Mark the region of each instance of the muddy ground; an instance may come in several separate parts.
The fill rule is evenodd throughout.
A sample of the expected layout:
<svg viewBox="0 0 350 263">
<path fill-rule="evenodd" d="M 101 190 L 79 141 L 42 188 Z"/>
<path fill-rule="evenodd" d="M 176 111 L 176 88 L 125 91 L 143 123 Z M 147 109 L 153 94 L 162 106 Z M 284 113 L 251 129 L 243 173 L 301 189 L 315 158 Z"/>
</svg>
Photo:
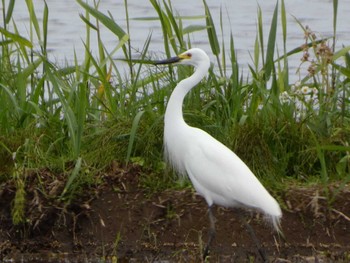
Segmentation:
<svg viewBox="0 0 350 263">
<path fill-rule="evenodd" d="M 144 189 L 140 188 L 140 168 L 131 167 L 126 170 L 114 168 L 102 177 L 104 185 L 87 187 L 85 194 L 74 203 L 66 205 L 51 196 L 55 196 L 62 191 L 64 185 L 50 175 L 49 170 L 27 176 L 27 222 L 19 226 L 12 226 L 10 207 L 15 193 L 15 187 L 7 182 L 0 186 L 0 262 L 201 262 L 202 249 L 207 240 L 208 223 L 207 206 L 203 199 L 190 189 L 182 190 L 167 190 L 160 193 L 151 195 Z M 330 207 L 317 188 L 302 189 L 294 187 L 281 196 L 279 202 L 283 204 L 283 213 L 282 228 L 286 239 L 277 235 L 264 221 L 262 216 L 255 213 L 219 208 L 215 208 L 217 234 L 206 262 L 262 262 L 261 256 L 238 215 L 242 213 L 254 229 L 270 262 L 350 262 L 350 187 L 346 187 Z M 37 189 L 37 180 L 46 180 L 47 189 Z"/>
</svg>

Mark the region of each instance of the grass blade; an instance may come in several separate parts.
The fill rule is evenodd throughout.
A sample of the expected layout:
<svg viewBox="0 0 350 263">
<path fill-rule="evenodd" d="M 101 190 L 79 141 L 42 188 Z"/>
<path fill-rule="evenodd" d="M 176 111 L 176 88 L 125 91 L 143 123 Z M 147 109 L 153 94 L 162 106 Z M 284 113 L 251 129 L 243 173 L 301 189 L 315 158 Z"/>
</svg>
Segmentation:
<svg viewBox="0 0 350 263">
<path fill-rule="evenodd" d="M 265 80 L 269 80 L 270 77 L 274 67 L 274 57 L 276 41 L 277 26 L 278 10 L 278 1 L 274 10 L 269 36 L 267 47 L 266 57 L 265 74 Z"/>
<path fill-rule="evenodd" d="M 130 135 L 127 152 L 126 160 L 125 160 L 127 165 L 130 160 L 131 154 L 135 140 L 138 126 L 141 118 L 145 112 L 146 111 L 139 111 L 134 118 L 132 125 L 131 132 L 130 130 Z"/>
<path fill-rule="evenodd" d="M 70 189 L 74 181 L 79 174 L 79 172 L 81 168 L 82 163 L 82 159 L 80 156 L 77 160 L 74 168 L 68 179 L 63 191 L 60 197 L 62 199 Z"/>
<path fill-rule="evenodd" d="M 43 47 L 42 47 L 44 55 L 46 56 L 47 50 L 47 46 L 48 28 L 49 10 L 46 1 L 44 1 L 44 8 L 43 25 Z"/>
<path fill-rule="evenodd" d="M 171 38 L 173 34 L 172 33 L 171 24 L 167 16 L 162 9 L 156 0 L 150 0 L 150 1 L 157 13 L 162 27 L 163 37 L 164 47 L 167 58 L 168 57 L 172 56 L 171 55 L 169 43 L 169 38 Z M 175 53 L 179 53 L 177 51 L 176 45 L 172 47 L 175 48 Z"/>
<path fill-rule="evenodd" d="M 26 0 L 27 7 L 30 15 L 30 22 L 34 27 L 36 34 L 39 40 L 41 40 L 41 34 L 39 24 L 35 11 L 34 5 L 32 0 Z"/>
<path fill-rule="evenodd" d="M 15 0 L 10 0 L 6 13 L 5 19 L 4 23 L 5 21 L 5 25 L 9 23 L 12 17 L 14 7 L 15 3 Z M 4 5 L 3 8 L 5 8 Z"/>
<path fill-rule="evenodd" d="M 20 45 L 25 46 L 31 48 L 33 48 L 33 44 L 30 41 L 23 37 L 15 33 L 12 33 L 5 29 L 1 27 L 0 28 L 0 33 L 4 35 L 6 37 L 16 42 Z"/>
<path fill-rule="evenodd" d="M 260 47 L 262 60 L 262 64 L 265 65 L 265 56 L 264 39 L 263 26 L 262 11 L 260 5 L 258 5 L 258 41 Z"/>
<path fill-rule="evenodd" d="M 337 26 L 337 22 L 338 6 L 338 0 L 333 0 L 333 35 L 335 39 L 336 36 Z"/>
<path fill-rule="evenodd" d="M 287 20 L 286 13 L 285 4 L 284 0 L 282 0 L 281 3 L 281 18 L 282 30 L 283 38 L 284 52 L 286 52 L 286 47 L 287 31 Z"/>
<path fill-rule="evenodd" d="M 178 24 L 173 14 L 174 13 L 172 9 L 167 5 L 165 1 L 163 1 L 163 3 L 167 13 L 167 16 L 172 27 L 179 43 L 180 49 L 181 50 L 182 50 L 186 49 L 185 44 L 183 38 L 182 28 Z M 179 53 L 179 50 L 177 49 L 177 45 L 173 40 L 173 48 L 175 52 L 175 53 Z"/>
<path fill-rule="evenodd" d="M 76 0 L 82 7 L 99 21 L 104 25 L 119 38 L 120 41 L 126 42 L 129 38 L 128 34 L 112 19 L 108 17 L 96 9 L 83 2 L 82 0 Z"/>
<path fill-rule="evenodd" d="M 217 36 L 214 22 L 213 21 L 210 11 L 210 10 L 205 0 L 203 0 L 204 8 L 205 6 L 206 22 L 207 30 L 209 41 L 210 46 L 213 54 L 217 57 L 220 53 L 220 45 Z"/>
<path fill-rule="evenodd" d="M 207 29 L 207 26 L 197 25 L 190 25 L 188 26 L 184 28 L 183 27 L 182 34 L 184 35 L 186 34 L 190 34 L 198 31 L 202 31 Z"/>
</svg>

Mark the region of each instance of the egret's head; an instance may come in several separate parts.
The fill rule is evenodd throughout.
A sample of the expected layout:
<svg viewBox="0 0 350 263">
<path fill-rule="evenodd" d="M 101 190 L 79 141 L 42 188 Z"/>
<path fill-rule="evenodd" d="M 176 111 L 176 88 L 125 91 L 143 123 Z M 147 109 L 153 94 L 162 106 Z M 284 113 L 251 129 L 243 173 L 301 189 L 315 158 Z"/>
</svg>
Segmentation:
<svg viewBox="0 0 350 263">
<path fill-rule="evenodd" d="M 205 64 L 208 68 L 210 64 L 210 60 L 208 56 L 202 49 L 197 48 L 193 48 L 175 57 L 170 58 L 165 60 L 157 61 L 155 63 L 156 65 L 163 64 L 171 64 L 175 63 L 178 64 L 191 65 L 195 67 L 204 66 Z"/>
</svg>

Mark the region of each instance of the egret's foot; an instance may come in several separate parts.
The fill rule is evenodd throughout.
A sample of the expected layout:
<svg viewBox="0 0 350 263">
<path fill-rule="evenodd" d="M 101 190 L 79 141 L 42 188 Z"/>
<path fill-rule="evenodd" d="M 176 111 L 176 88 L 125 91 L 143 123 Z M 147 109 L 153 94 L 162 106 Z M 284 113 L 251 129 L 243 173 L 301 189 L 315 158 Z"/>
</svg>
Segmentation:
<svg viewBox="0 0 350 263">
<path fill-rule="evenodd" d="M 265 261 L 265 263 L 269 262 L 268 257 L 265 250 L 264 249 L 261 245 L 261 244 L 258 239 L 253 229 L 249 223 L 245 220 L 244 220 L 246 228 L 254 242 L 261 257 L 264 263 Z"/>
<path fill-rule="evenodd" d="M 212 212 L 211 205 L 208 210 L 210 224 L 209 235 L 208 241 L 206 246 L 203 252 L 203 259 L 204 261 L 209 254 L 210 250 L 210 248 L 211 244 L 213 239 L 214 239 L 216 234 L 215 227 L 215 217 L 214 217 Z"/>
<path fill-rule="evenodd" d="M 203 252 L 203 260 L 205 260 L 207 256 L 208 256 L 210 252 L 210 248 L 212 241 L 215 237 L 216 231 L 215 233 L 215 229 L 211 228 L 210 228 L 209 232 L 209 236 L 207 244 Z"/>
<path fill-rule="evenodd" d="M 210 250 L 210 249 L 208 245 L 207 245 L 203 252 L 203 260 L 204 262 L 209 254 Z"/>
</svg>

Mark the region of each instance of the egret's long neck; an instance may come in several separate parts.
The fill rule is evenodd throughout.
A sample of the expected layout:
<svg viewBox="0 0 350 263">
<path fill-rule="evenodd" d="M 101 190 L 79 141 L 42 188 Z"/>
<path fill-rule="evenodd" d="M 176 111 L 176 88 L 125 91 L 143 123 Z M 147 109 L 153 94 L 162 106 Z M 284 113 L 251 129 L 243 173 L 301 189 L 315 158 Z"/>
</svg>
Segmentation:
<svg viewBox="0 0 350 263">
<path fill-rule="evenodd" d="M 196 68 L 194 73 L 189 77 L 185 79 L 178 83 L 178 84 L 172 93 L 168 102 L 165 114 L 165 128 L 172 126 L 176 127 L 176 126 L 185 124 L 183 117 L 182 107 L 184 98 L 189 91 L 203 79 L 207 72 L 209 65 L 203 65 L 200 67 Z"/>
</svg>

